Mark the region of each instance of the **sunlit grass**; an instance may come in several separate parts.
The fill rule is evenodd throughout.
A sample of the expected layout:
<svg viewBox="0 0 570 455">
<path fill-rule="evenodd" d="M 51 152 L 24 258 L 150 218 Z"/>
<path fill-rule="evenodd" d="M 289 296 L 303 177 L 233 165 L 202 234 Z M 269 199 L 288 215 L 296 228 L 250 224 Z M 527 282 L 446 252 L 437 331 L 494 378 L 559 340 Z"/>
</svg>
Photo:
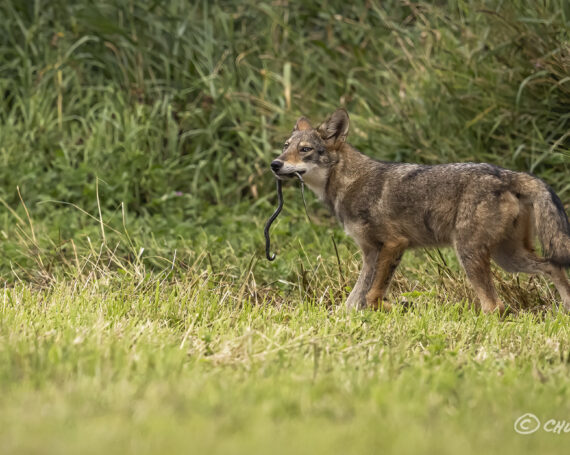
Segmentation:
<svg viewBox="0 0 570 455">
<path fill-rule="evenodd" d="M 508 450 L 524 453 L 546 450 L 560 453 L 567 446 L 563 436 L 544 433 L 524 438 L 513 431 L 514 419 L 529 411 L 543 418 L 563 418 L 568 400 L 569 316 L 549 311 L 539 317 L 526 313 L 501 319 L 476 313 L 460 302 L 446 301 L 445 291 L 438 285 L 430 292 L 415 292 L 411 309 L 397 309 L 391 313 L 349 312 L 329 301 L 318 304 L 292 297 L 275 304 L 253 304 L 251 299 L 238 299 L 223 286 L 192 275 L 173 283 L 147 283 L 127 279 L 113 286 L 103 277 L 88 284 L 68 283 L 40 292 L 22 285 L 3 291 L 0 330 L 1 439 L 5 452 L 67 453 L 82 452 L 138 453 L 203 451 L 216 453 L 275 450 L 283 454 L 297 449 L 306 453 L 346 451 L 356 453 L 373 448 L 406 453 L 450 453 L 460 447 L 467 453 Z"/>
</svg>

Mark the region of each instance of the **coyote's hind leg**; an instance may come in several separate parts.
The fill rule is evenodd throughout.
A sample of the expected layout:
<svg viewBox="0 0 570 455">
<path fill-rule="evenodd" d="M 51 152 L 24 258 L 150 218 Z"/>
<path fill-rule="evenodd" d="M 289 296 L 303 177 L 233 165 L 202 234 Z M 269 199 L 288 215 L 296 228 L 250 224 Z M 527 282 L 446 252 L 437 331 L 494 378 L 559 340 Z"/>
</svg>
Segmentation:
<svg viewBox="0 0 570 455">
<path fill-rule="evenodd" d="M 490 264 L 490 255 L 487 251 L 482 249 L 474 251 L 466 249 L 456 246 L 457 255 L 479 299 L 482 310 L 486 313 L 494 311 L 504 312 L 504 305 L 499 299 L 494 285 L 492 279 Z"/>
<path fill-rule="evenodd" d="M 493 258 L 497 264 L 509 272 L 515 273 L 519 272 L 531 274 L 536 274 L 541 273 L 547 275 L 552 280 L 560 295 L 564 306 L 567 311 L 570 311 L 570 283 L 563 268 L 552 263 L 547 259 L 539 257 L 536 255 L 525 246 L 514 242 L 502 244 L 493 255 Z"/>
</svg>

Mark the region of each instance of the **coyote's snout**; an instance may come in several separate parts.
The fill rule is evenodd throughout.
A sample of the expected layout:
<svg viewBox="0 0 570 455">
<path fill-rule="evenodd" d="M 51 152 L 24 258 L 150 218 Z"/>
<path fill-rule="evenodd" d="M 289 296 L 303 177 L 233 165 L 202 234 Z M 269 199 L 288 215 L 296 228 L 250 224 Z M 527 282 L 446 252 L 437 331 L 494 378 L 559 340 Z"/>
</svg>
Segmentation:
<svg viewBox="0 0 570 455">
<path fill-rule="evenodd" d="M 350 307 L 390 307 L 383 299 L 394 272 L 406 248 L 452 245 L 485 311 L 503 310 L 492 281 L 490 267 L 491 259 L 509 272 L 542 273 L 551 278 L 560 294 L 565 308 L 570 310 L 570 284 L 563 269 L 570 266 L 570 225 L 560 198 L 542 181 L 528 174 L 511 171 L 487 164 L 461 163 L 430 166 L 376 161 L 360 153 L 346 142 L 349 128 L 349 118 L 345 109 L 339 109 L 315 129 L 304 116 L 298 120 L 289 139 L 285 142 L 282 154 L 270 164 L 276 178 L 285 179 L 300 173 L 304 181 L 334 213 L 346 231 L 356 242 L 362 251 L 363 265 L 360 275 L 346 303 Z M 533 248 L 536 231 L 546 257 L 537 257 Z"/>
</svg>

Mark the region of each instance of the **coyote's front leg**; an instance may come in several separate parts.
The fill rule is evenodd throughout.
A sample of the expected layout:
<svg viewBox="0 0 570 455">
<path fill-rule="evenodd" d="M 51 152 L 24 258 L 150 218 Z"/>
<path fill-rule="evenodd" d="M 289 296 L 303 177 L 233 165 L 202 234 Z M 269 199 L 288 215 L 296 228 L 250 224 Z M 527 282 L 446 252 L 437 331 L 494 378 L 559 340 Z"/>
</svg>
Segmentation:
<svg viewBox="0 0 570 455">
<path fill-rule="evenodd" d="M 382 302 L 388 288 L 394 273 L 401 260 L 404 251 L 407 245 L 405 241 L 396 243 L 384 244 L 377 257 L 377 261 L 374 280 L 366 296 L 366 305 L 372 309 L 382 309 L 389 310 L 391 306 L 388 302 Z"/>
<path fill-rule="evenodd" d="M 352 309 L 362 309 L 366 307 L 366 296 L 370 289 L 375 277 L 379 250 L 371 248 L 362 252 L 363 265 L 357 281 L 347 299 L 346 304 L 347 308 Z"/>
</svg>

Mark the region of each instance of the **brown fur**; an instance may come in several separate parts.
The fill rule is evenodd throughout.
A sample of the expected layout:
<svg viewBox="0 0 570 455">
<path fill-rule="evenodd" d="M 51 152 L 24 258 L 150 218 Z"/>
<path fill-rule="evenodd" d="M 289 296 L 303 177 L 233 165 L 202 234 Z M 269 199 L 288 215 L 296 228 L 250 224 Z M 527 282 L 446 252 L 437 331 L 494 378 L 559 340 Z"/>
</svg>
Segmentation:
<svg viewBox="0 0 570 455">
<path fill-rule="evenodd" d="M 561 295 L 564 306 L 570 311 L 570 284 L 563 269 L 570 266 L 570 225 L 560 199 L 545 183 L 535 177 L 486 164 L 462 163 L 429 166 L 376 161 L 360 153 L 346 142 L 350 120 L 345 110 L 340 109 L 314 130 L 305 117 L 299 119 L 280 156 L 272 162 L 272 170 L 278 178 L 289 178 L 299 171 L 306 183 L 336 215 L 347 233 L 356 241 L 363 253 L 363 269 L 347 301 L 349 307 L 389 308 L 389 304 L 382 302 L 393 274 L 406 248 L 452 245 L 479 298 L 483 311 L 503 310 L 504 306 L 499 300 L 491 278 L 490 265 L 492 259 L 509 272 L 542 273 L 551 278 Z M 547 257 L 538 257 L 533 250 L 535 230 Z"/>
</svg>

